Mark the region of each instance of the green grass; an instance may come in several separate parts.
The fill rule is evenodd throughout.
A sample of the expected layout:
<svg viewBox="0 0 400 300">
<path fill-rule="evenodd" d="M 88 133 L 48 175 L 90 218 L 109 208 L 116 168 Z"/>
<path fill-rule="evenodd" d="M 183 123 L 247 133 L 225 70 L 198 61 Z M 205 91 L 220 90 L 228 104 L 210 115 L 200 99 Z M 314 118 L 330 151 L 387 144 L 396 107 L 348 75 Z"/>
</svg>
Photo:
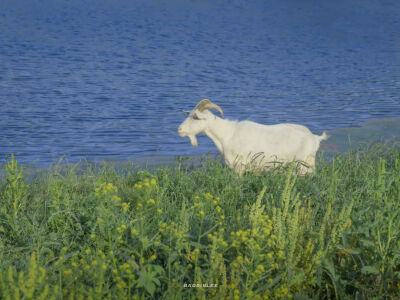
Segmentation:
<svg viewBox="0 0 400 300">
<path fill-rule="evenodd" d="M 400 151 L 388 146 L 375 146 L 337 156 L 331 161 L 318 160 L 316 174 L 297 178 L 293 171 L 293 165 L 261 175 L 249 174 L 238 177 L 218 161 L 207 161 L 195 168 L 185 166 L 182 161 L 174 166 L 147 171 L 123 168 L 83 166 L 53 167 L 39 176 L 27 180 L 21 167 L 13 156 L 4 168 L 6 172 L 0 182 L 0 299 L 147 299 L 151 298 L 172 299 L 355 299 L 399 299 L 400 293 Z M 208 284 L 208 287 L 190 287 L 191 284 Z"/>
</svg>

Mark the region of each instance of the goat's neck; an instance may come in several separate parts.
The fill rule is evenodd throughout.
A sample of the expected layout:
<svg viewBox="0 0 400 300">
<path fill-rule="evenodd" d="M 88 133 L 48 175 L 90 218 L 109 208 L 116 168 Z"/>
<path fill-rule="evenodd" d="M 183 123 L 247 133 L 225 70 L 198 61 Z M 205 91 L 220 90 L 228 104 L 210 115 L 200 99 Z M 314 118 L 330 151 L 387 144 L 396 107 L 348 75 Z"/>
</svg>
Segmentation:
<svg viewBox="0 0 400 300">
<path fill-rule="evenodd" d="M 215 119 L 210 122 L 208 127 L 204 130 L 204 132 L 214 143 L 218 149 L 223 155 L 224 152 L 224 145 L 231 137 L 234 130 L 233 131 L 234 122 L 228 121 L 229 120 L 224 120 L 216 116 L 215 115 Z"/>
</svg>

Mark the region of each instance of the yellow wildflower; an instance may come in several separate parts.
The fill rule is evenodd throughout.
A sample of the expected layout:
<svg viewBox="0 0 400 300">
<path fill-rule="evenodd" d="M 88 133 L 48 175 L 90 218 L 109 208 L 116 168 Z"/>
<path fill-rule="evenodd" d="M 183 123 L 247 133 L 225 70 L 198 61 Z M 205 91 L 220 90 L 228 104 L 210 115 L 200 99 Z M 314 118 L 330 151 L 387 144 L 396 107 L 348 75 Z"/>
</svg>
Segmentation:
<svg viewBox="0 0 400 300">
<path fill-rule="evenodd" d="M 68 275 L 67 276 L 72 274 L 72 270 L 70 269 L 65 270 L 63 271 L 64 275 Z"/>
<path fill-rule="evenodd" d="M 212 194 L 208 193 L 206 193 L 205 196 L 206 199 L 209 200 L 213 198 Z"/>
<path fill-rule="evenodd" d="M 129 203 L 124 202 L 125 203 L 122 203 L 123 212 L 124 210 L 125 212 L 128 211 L 129 207 Z"/>
<path fill-rule="evenodd" d="M 118 188 L 111 183 L 108 183 L 106 188 L 108 192 L 114 191 L 118 190 L 116 189 Z"/>
</svg>

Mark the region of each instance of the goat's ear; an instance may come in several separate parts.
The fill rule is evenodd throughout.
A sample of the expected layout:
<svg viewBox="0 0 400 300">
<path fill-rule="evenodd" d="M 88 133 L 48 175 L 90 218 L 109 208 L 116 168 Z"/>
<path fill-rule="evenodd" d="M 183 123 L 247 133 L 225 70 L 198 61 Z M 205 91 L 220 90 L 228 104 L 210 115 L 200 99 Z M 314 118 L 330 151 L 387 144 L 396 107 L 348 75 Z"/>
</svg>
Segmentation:
<svg viewBox="0 0 400 300">
<path fill-rule="evenodd" d="M 190 115 L 191 111 L 187 111 L 183 110 L 183 113 L 188 115 L 189 113 Z"/>
</svg>

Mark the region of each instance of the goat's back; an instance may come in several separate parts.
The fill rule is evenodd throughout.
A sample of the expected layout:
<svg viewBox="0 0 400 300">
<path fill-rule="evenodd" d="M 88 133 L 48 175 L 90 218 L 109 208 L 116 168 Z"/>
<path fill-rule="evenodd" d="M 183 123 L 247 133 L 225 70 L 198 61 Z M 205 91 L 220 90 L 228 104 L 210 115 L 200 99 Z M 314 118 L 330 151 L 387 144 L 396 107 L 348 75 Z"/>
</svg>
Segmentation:
<svg viewBox="0 0 400 300">
<path fill-rule="evenodd" d="M 309 156 L 311 152 L 315 154 L 318 148 L 316 136 L 306 127 L 301 125 L 291 124 L 264 125 L 249 121 L 242 121 L 237 124 L 235 134 L 230 142 L 232 154 L 240 155 L 242 159 L 261 152 L 266 159 L 276 158 L 286 160 L 298 159 L 302 160 Z"/>
</svg>

